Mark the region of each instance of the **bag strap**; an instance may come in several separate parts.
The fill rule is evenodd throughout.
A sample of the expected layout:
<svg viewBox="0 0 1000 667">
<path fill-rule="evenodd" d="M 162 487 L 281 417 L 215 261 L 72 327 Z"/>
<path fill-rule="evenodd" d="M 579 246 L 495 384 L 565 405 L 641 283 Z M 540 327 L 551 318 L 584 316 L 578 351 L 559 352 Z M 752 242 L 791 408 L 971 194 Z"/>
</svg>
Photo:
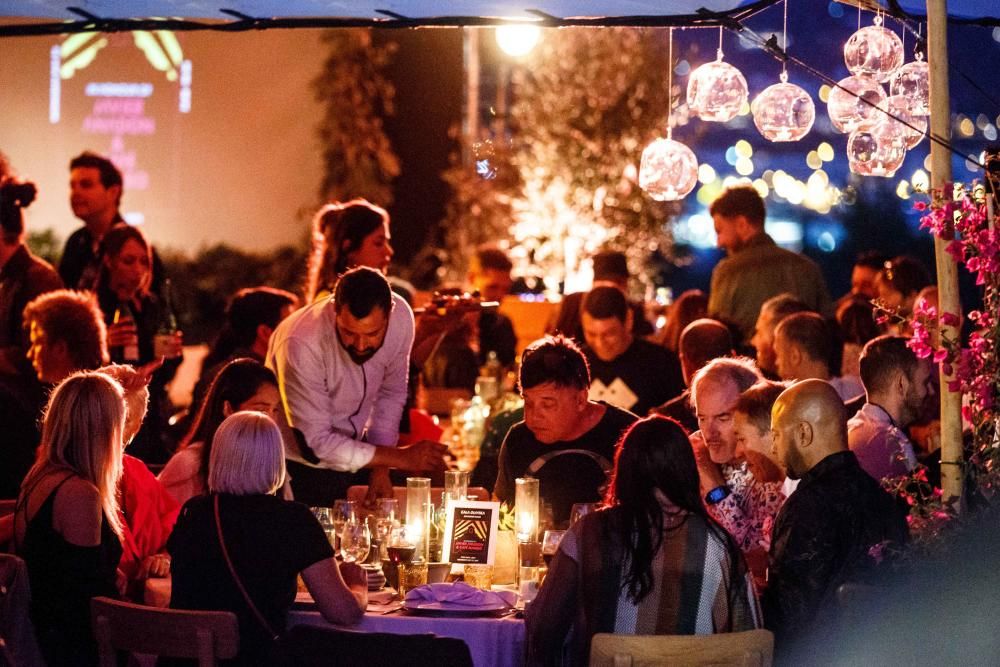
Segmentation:
<svg viewBox="0 0 1000 667">
<path fill-rule="evenodd" d="M 280 635 L 274 631 L 272 627 L 254 604 L 237 573 L 230 558 L 223 536 L 220 517 L 220 505 L 219 494 L 213 496 L 215 522 L 216 526 L 218 539 L 222 553 L 227 566 L 237 587 L 242 595 L 247 605 L 259 623 L 265 630 L 272 640 L 276 641 L 280 639 Z"/>
</svg>

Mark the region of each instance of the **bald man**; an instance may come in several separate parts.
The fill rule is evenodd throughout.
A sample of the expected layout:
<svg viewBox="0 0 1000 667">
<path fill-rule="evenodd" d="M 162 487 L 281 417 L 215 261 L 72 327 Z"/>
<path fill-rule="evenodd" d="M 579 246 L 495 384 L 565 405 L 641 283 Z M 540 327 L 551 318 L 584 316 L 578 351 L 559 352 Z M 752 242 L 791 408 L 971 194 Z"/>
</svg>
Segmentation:
<svg viewBox="0 0 1000 667">
<path fill-rule="evenodd" d="M 772 534 L 768 585 L 763 598 L 766 624 L 776 635 L 776 641 L 787 650 L 797 641 L 804 640 L 810 631 L 831 620 L 829 611 L 836 589 L 845 582 L 856 581 L 877 562 L 878 556 L 892 550 L 880 548 L 888 543 L 903 544 L 909 537 L 906 522 L 895 501 L 860 466 L 854 454 L 848 450 L 845 407 L 833 386 L 822 380 L 812 379 L 798 382 L 780 394 L 773 407 L 771 427 L 774 451 L 789 477 L 801 480 L 795 493 L 790 496 L 778 514 Z"/>
</svg>

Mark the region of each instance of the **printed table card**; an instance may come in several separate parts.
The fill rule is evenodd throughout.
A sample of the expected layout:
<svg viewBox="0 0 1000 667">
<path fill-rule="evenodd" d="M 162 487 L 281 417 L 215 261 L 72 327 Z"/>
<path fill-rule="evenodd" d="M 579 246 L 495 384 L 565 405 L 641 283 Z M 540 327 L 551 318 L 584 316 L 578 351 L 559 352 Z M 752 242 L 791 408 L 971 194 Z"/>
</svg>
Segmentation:
<svg viewBox="0 0 1000 667">
<path fill-rule="evenodd" d="M 499 520 L 499 502 L 469 501 L 451 501 L 448 506 L 443 547 L 443 561 L 461 564 L 493 564 Z"/>
</svg>

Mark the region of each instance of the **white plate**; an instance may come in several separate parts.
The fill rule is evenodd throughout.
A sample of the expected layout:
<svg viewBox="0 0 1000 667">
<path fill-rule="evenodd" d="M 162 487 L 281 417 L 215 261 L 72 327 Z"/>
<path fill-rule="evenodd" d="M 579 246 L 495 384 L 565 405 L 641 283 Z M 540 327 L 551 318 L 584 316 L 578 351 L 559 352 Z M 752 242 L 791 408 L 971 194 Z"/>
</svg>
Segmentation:
<svg viewBox="0 0 1000 667">
<path fill-rule="evenodd" d="M 474 617 L 494 617 L 501 616 L 510 611 L 510 607 L 505 603 L 501 602 L 480 606 L 459 605 L 445 602 L 425 602 L 403 601 L 403 609 L 413 615 L 438 616 Z"/>
</svg>

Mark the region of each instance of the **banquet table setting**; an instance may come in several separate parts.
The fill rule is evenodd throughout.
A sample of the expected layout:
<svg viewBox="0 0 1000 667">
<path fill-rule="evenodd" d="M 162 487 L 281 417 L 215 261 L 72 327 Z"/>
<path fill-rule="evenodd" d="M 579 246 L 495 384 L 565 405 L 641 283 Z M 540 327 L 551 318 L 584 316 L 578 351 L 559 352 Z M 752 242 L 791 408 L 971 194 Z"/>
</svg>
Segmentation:
<svg viewBox="0 0 1000 667">
<path fill-rule="evenodd" d="M 525 627 L 523 619 L 523 603 L 511 586 L 494 586 L 492 591 L 481 590 L 459 581 L 451 583 L 434 583 L 414 588 L 400 601 L 397 590 L 387 587 L 370 591 L 367 611 L 358 624 L 347 627 L 333 626 L 322 617 L 308 591 L 299 590 L 295 604 L 288 616 L 288 628 L 298 625 L 335 627 L 354 631 L 399 634 L 431 634 L 463 640 L 467 644 L 476 667 L 510 667 L 523 664 L 525 652 Z M 171 580 L 167 578 L 148 578 L 145 589 L 144 603 L 151 606 L 169 607 Z"/>
</svg>

